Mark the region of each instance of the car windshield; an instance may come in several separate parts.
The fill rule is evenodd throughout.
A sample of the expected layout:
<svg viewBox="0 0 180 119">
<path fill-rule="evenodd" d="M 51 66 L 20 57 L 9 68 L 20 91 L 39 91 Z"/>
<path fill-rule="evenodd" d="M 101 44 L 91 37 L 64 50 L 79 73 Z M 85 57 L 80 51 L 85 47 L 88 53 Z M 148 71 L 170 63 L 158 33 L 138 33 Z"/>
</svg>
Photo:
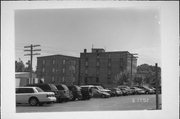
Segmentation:
<svg viewBox="0 0 180 119">
<path fill-rule="evenodd" d="M 58 91 L 58 90 L 55 85 L 51 84 L 50 83 L 50 87 L 54 90 L 52 91 Z"/>
<path fill-rule="evenodd" d="M 65 90 L 69 90 L 67 86 L 66 85 L 62 85 L 62 86 Z"/>
<path fill-rule="evenodd" d="M 39 92 L 44 92 L 41 88 L 37 87 L 36 86 L 36 90 Z"/>
</svg>

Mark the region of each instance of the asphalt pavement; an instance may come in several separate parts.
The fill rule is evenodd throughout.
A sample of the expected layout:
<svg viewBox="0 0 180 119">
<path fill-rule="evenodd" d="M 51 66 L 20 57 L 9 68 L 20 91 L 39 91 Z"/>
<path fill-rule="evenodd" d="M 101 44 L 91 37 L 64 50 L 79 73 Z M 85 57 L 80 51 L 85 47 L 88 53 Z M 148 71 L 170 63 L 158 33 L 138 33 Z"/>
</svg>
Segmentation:
<svg viewBox="0 0 180 119">
<path fill-rule="evenodd" d="M 156 99 L 155 95 L 131 95 L 129 96 L 124 96 L 105 98 L 91 98 L 90 100 L 74 101 L 59 103 L 49 104 L 45 104 L 42 106 L 31 106 L 23 104 L 19 105 L 16 106 L 16 111 L 17 113 L 22 112 L 56 112 L 75 111 L 108 111 L 131 110 L 155 110 L 156 108 Z M 159 95 L 159 104 L 161 108 L 161 95 Z"/>
</svg>

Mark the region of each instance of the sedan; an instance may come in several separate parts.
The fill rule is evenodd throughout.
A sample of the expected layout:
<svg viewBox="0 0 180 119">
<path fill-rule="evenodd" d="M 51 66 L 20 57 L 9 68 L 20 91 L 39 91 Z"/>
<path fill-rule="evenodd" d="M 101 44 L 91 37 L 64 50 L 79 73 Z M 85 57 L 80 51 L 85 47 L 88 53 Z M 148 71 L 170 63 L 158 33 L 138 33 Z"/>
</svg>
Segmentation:
<svg viewBox="0 0 180 119">
<path fill-rule="evenodd" d="M 30 104 L 31 106 L 42 105 L 45 103 L 49 103 L 56 102 L 56 98 L 54 93 L 52 92 L 45 92 L 41 89 L 37 87 L 17 87 L 16 90 L 16 102 L 17 104 L 21 104 L 25 103 L 26 104 Z"/>
</svg>

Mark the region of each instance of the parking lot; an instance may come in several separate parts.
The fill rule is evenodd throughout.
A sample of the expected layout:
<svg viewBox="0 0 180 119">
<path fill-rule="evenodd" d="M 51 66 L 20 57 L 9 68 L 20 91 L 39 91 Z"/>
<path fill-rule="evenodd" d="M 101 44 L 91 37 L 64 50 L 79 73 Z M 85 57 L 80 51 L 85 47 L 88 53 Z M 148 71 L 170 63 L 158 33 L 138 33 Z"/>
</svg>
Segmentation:
<svg viewBox="0 0 180 119">
<path fill-rule="evenodd" d="M 156 98 L 154 94 L 152 95 L 134 95 L 124 96 L 105 98 L 92 98 L 89 100 L 79 100 L 66 102 L 60 103 L 49 104 L 45 104 L 42 106 L 31 106 L 23 104 L 20 104 L 16 106 L 16 111 L 17 113 L 24 112 L 55 112 L 74 111 L 100 111 L 123 110 L 152 110 L 156 109 Z M 160 108 L 161 106 L 161 95 L 159 95 L 159 96 Z"/>
</svg>

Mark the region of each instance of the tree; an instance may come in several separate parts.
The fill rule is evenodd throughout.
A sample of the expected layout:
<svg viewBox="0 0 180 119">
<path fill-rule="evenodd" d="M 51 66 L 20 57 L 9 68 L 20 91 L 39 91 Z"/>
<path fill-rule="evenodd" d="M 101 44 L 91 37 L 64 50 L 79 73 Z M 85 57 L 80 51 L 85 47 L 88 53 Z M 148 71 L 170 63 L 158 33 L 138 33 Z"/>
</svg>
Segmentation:
<svg viewBox="0 0 180 119">
<path fill-rule="evenodd" d="M 143 83 L 144 83 L 151 86 L 155 86 L 156 78 L 156 67 L 151 65 L 145 64 L 143 64 L 137 67 L 137 75 L 141 75 L 145 78 L 143 78 Z M 158 85 L 160 85 L 161 81 L 161 69 L 162 68 L 158 67 L 158 73 L 157 71 L 158 75 Z"/>
<path fill-rule="evenodd" d="M 23 72 L 25 68 L 25 66 L 22 60 L 20 58 L 19 61 L 15 61 L 15 71 L 18 72 Z"/>
<path fill-rule="evenodd" d="M 134 79 L 134 84 L 136 85 L 140 85 L 138 86 L 142 85 L 143 81 L 143 78 L 141 77 L 136 76 Z"/>
<path fill-rule="evenodd" d="M 26 62 L 26 66 L 27 65 L 26 67 L 24 63 L 19 57 L 19 60 L 17 61 L 15 61 L 15 72 L 30 72 L 30 66 L 31 68 L 30 64 L 30 61 Z"/>
<path fill-rule="evenodd" d="M 115 75 L 113 82 L 114 83 L 118 85 L 128 84 L 129 82 L 130 73 L 126 71 L 122 72 L 121 72 Z"/>
</svg>

